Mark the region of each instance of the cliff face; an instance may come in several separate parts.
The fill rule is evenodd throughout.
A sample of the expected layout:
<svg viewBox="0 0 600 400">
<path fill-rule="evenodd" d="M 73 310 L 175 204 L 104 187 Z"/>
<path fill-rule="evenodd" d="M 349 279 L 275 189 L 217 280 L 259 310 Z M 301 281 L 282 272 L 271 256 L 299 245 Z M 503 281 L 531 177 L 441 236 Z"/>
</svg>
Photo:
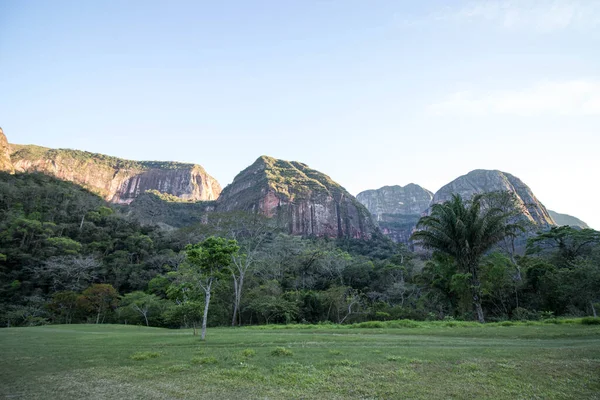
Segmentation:
<svg viewBox="0 0 600 400">
<path fill-rule="evenodd" d="M 547 211 L 553 219 L 557 225 L 562 226 L 567 225 L 573 227 L 578 227 L 584 229 L 588 229 L 589 227 L 585 222 L 573 216 L 567 214 L 563 214 L 550 210 Z"/>
<path fill-rule="evenodd" d="M 369 211 L 376 219 L 382 232 L 396 242 L 403 243 L 409 243 L 409 239 L 422 213 L 427 210 L 433 197 L 433 193 L 416 184 L 409 184 L 404 187 L 398 186 L 385 186 L 379 189 L 365 191 L 358 194 L 357 198 Z"/>
<path fill-rule="evenodd" d="M 233 182 L 224 189 L 217 202 L 217 211 L 244 211 L 259 212 L 266 216 L 276 219 L 279 225 L 287 229 L 290 234 L 335 237 L 369 238 L 376 228 L 367 209 L 342 187 L 327 176 L 299 162 L 292 162 L 261 156 L 254 163 L 236 176 Z"/>
<path fill-rule="evenodd" d="M 441 188 L 433 197 L 432 204 L 437 203 L 441 203 L 451 199 L 452 194 L 459 194 L 464 199 L 471 199 L 475 194 L 499 191 L 513 193 L 523 218 L 527 220 L 536 226 L 543 229 L 556 224 L 543 204 L 536 198 L 529 187 L 518 178 L 510 174 L 496 170 L 474 170 L 465 175 L 458 178 Z"/>
<path fill-rule="evenodd" d="M 369 190 L 359 193 L 356 197 L 379 221 L 383 219 L 383 215 L 388 214 L 413 215 L 419 215 L 428 208 L 434 194 L 418 185 L 410 183 L 404 187 L 398 186 L 385 186 L 376 190 Z"/>
<path fill-rule="evenodd" d="M 219 183 L 213 178 L 199 165 L 168 162 L 136 162 L 88 152 L 62 149 L 51 149 L 35 146 L 11 145 L 11 157 L 15 170 L 19 172 L 39 172 L 54 176 L 60 179 L 76 183 L 101 196 L 108 201 L 121 204 L 129 204 L 138 196 L 150 189 L 191 201 L 205 201 L 216 200 L 221 190 Z"/>
<path fill-rule="evenodd" d="M 0 127 L 0 171 L 5 172 L 14 173 L 14 168 L 11 160 L 10 153 L 10 147 L 6 137 L 2 129 Z"/>
</svg>

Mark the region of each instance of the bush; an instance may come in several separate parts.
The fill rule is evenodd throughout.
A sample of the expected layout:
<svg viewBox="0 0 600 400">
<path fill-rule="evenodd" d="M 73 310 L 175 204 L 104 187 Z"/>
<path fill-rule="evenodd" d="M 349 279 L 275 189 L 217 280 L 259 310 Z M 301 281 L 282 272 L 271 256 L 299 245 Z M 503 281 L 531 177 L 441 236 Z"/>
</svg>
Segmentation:
<svg viewBox="0 0 600 400">
<path fill-rule="evenodd" d="M 600 317 L 585 317 L 581 319 L 581 324 L 586 325 L 600 325 Z"/>
<path fill-rule="evenodd" d="M 191 362 L 194 364 L 199 364 L 203 365 L 210 364 L 215 364 L 219 361 L 215 358 L 216 357 L 210 356 L 206 357 L 196 357 L 192 358 Z"/>
<path fill-rule="evenodd" d="M 247 358 L 252 357 L 256 355 L 256 351 L 252 349 L 246 349 L 241 352 L 241 354 L 242 356 Z"/>
<path fill-rule="evenodd" d="M 132 354 L 130 357 L 130 359 L 138 361 L 150 359 L 159 357 L 161 353 L 153 352 L 139 352 Z"/>
<path fill-rule="evenodd" d="M 385 324 L 383 322 L 379 321 L 370 321 L 366 322 L 363 322 L 355 324 L 352 325 L 353 328 L 366 328 L 370 329 L 379 328 L 385 328 Z"/>
<path fill-rule="evenodd" d="M 539 315 L 537 312 L 528 310 L 528 309 L 522 307 L 518 307 L 513 310 L 512 317 L 513 320 L 520 321 L 537 320 L 539 319 Z"/>
<path fill-rule="evenodd" d="M 393 328 L 417 328 L 421 326 L 422 325 L 418 322 L 411 320 L 407 319 L 403 319 L 401 320 L 391 321 L 388 323 L 388 327 Z"/>
<path fill-rule="evenodd" d="M 283 347 L 276 347 L 271 353 L 272 356 L 292 356 L 293 354 L 294 353 L 290 350 Z"/>
</svg>

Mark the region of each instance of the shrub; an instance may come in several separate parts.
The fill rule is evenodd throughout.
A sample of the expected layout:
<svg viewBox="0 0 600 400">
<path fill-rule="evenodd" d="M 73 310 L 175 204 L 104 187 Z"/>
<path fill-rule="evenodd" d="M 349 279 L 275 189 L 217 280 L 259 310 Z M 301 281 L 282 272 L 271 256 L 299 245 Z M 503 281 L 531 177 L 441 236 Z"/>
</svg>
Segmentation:
<svg viewBox="0 0 600 400">
<path fill-rule="evenodd" d="M 353 367 L 357 366 L 360 364 L 357 362 L 346 359 L 342 359 L 344 360 L 339 360 L 331 361 L 327 362 L 327 365 L 334 366 Z"/>
<path fill-rule="evenodd" d="M 376 311 L 375 316 L 377 320 L 381 320 L 383 321 L 391 319 L 391 315 L 389 313 L 380 311 Z"/>
<path fill-rule="evenodd" d="M 364 322 L 351 325 L 353 326 L 351 327 L 358 328 L 366 328 L 370 329 L 379 328 L 385 328 L 385 324 L 383 322 L 377 321 L 367 321 L 369 322 Z"/>
<path fill-rule="evenodd" d="M 215 358 L 216 357 L 210 356 L 206 357 L 196 357 L 192 358 L 191 362 L 194 364 L 199 364 L 203 365 L 210 364 L 215 364 L 219 361 Z"/>
<path fill-rule="evenodd" d="M 512 317 L 512 319 L 515 320 L 520 321 L 535 320 L 539 319 L 539 315 L 537 312 L 528 310 L 528 309 L 522 307 L 518 307 L 513 310 Z"/>
<path fill-rule="evenodd" d="M 276 347 L 271 353 L 272 356 L 292 356 L 293 354 L 294 353 L 290 350 L 283 347 Z"/>
<path fill-rule="evenodd" d="M 173 365 L 168 367 L 168 371 L 171 372 L 181 372 L 186 371 L 190 369 L 190 366 L 186 364 L 181 364 L 177 365 Z"/>
<path fill-rule="evenodd" d="M 242 356 L 247 358 L 252 357 L 256 355 L 256 351 L 252 349 L 246 349 L 241 352 L 241 354 Z"/>
<path fill-rule="evenodd" d="M 581 324 L 588 325 L 600 325 L 600 318 L 598 317 L 585 317 L 581 319 Z"/>
<path fill-rule="evenodd" d="M 386 359 L 388 361 L 396 362 L 401 361 L 408 361 L 405 357 L 399 356 L 387 356 Z"/>
<path fill-rule="evenodd" d="M 422 325 L 418 322 L 411 320 L 406 319 L 402 319 L 402 320 L 391 321 L 388 323 L 388 327 L 393 328 L 417 328 L 421 326 Z"/>
<path fill-rule="evenodd" d="M 159 357 L 161 353 L 153 352 L 139 352 L 132 354 L 130 357 L 130 359 L 138 361 L 150 359 Z"/>
</svg>

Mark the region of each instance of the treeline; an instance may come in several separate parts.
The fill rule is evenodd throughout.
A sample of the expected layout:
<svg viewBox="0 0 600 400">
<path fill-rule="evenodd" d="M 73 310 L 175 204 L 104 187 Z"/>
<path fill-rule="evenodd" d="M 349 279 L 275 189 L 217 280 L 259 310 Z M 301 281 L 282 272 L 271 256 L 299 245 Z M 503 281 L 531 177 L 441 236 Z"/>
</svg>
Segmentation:
<svg viewBox="0 0 600 400">
<path fill-rule="evenodd" d="M 225 270 L 216 275 L 210 303 L 209 325 L 284 323 L 350 323 L 372 320 L 413 319 L 474 319 L 471 280 L 452 258 L 439 253 L 420 255 L 379 235 L 369 241 L 304 238 L 288 235 L 273 228 L 268 219 L 244 213 L 213 214 L 202 224 L 170 231 L 140 224 L 106 204 L 102 199 L 72 184 L 39 174 L 1 175 L 0 180 L 0 317 L 2 326 L 31 325 L 50 323 L 108 322 L 173 327 L 196 327 L 201 322 L 205 295 L 181 276 L 187 265 L 185 247 L 213 236 L 235 240 L 239 248 Z M 595 315 L 600 299 L 600 233 L 561 226 L 529 239 L 526 255 L 518 255 L 502 246 L 484 256 L 479 265 L 483 311 L 488 321 L 535 319 L 563 316 Z"/>
</svg>

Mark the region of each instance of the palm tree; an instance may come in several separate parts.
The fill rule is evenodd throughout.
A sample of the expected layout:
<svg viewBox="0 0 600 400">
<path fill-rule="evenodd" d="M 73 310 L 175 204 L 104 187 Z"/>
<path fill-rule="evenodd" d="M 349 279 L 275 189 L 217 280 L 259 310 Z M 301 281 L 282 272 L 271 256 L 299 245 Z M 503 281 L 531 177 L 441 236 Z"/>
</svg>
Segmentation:
<svg viewBox="0 0 600 400">
<path fill-rule="evenodd" d="M 507 237 L 516 235 L 517 231 L 521 229 L 518 224 L 510 224 L 509 220 L 514 214 L 495 207 L 485 207 L 483 203 L 483 195 L 475 195 L 471 201 L 466 202 L 458 195 L 453 195 L 452 199 L 442 204 L 433 205 L 429 216 L 422 217 L 417 224 L 417 231 L 411 236 L 415 241 L 426 249 L 436 250 L 453 257 L 461 271 L 470 273 L 472 298 L 478 321 L 484 323 L 485 321 L 481 304 L 481 289 L 478 274 L 479 263 L 482 256 L 501 240 Z"/>
</svg>

